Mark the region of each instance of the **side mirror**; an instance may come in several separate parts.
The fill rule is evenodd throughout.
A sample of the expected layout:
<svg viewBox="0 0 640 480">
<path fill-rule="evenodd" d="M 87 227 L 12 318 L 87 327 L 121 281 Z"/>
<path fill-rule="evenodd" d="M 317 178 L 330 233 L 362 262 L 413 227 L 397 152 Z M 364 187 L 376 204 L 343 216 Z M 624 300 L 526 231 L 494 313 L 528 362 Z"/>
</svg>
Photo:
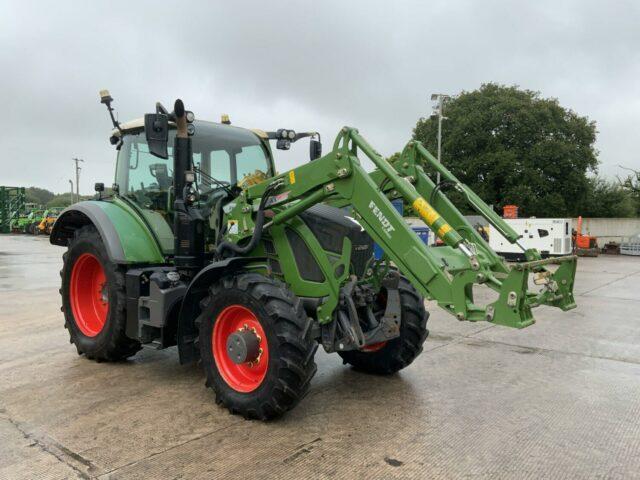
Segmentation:
<svg viewBox="0 0 640 480">
<path fill-rule="evenodd" d="M 102 194 L 104 191 L 105 190 L 104 183 L 102 183 L 96 182 L 94 186 L 94 190 L 96 191 L 98 195 L 98 199 L 102 200 Z"/>
<path fill-rule="evenodd" d="M 168 144 L 169 122 L 168 115 L 161 113 L 154 114 L 145 114 L 145 134 L 150 153 L 159 158 L 167 159 L 168 155 L 167 144 Z"/>
<path fill-rule="evenodd" d="M 322 145 L 320 140 L 316 140 L 312 139 L 310 141 L 310 160 L 312 161 L 321 157 L 322 155 Z"/>
</svg>

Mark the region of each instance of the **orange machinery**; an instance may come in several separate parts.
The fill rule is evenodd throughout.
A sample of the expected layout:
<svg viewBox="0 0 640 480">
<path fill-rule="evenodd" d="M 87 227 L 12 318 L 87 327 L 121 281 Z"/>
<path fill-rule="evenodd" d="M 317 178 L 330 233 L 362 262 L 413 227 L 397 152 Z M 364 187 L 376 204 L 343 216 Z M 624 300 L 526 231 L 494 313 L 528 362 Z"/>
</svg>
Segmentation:
<svg viewBox="0 0 640 480">
<path fill-rule="evenodd" d="M 599 253 L 599 249 L 597 241 L 597 237 L 584 234 L 582 234 L 582 217 L 578 216 L 577 228 L 574 232 L 574 247 L 576 255 L 581 256 L 597 257 Z"/>
<path fill-rule="evenodd" d="M 505 205 L 503 208 L 503 218 L 510 219 L 517 219 L 518 217 L 518 206 L 514 205 Z"/>
</svg>

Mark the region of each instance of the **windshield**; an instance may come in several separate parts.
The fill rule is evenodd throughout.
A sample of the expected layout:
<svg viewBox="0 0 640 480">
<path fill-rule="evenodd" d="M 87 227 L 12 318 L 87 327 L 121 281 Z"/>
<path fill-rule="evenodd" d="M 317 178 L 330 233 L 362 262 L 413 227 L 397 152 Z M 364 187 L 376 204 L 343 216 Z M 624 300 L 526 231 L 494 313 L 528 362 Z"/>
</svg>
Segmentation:
<svg viewBox="0 0 640 480">
<path fill-rule="evenodd" d="M 194 124 L 195 132 L 192 138 L 193 158 L 195 167 L 203 171 L 204 175 L 197 174 L 197 186 L 202 193 L 220 187 L 209 176 L 225 185 L 235 184 L 246 175 L 253 174 L 257 170 L 268 176 L 272 176 L 268 154 L 257 136 L 246 130 L 197 120 Z M 169 136 L 168 149 L 169 159 L 158 158 L 149 153 L 144 131 L 135 134 L 126 134 L 119 152 L 115 179 L 122 195 L 126 195 L 144 207 L 156 210 L 168 210 L 169 191 L 172 187 L 173 171 L 173 146 L 176 130 L 171 130 Z"/>
</svg>

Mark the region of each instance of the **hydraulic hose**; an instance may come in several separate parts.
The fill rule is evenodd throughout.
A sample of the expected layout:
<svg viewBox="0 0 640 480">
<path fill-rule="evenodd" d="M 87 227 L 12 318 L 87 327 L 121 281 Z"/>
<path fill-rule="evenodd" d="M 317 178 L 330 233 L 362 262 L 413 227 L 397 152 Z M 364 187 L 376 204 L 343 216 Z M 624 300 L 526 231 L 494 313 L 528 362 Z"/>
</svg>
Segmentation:
<svg viewBox="0 0 640 480">
<path fill-rule="evenodd" d="M 223 257 L 223 253 L 227 250 L 231 251 L 234 255 L 232 256 L 240 256 L 245 255 L 255 248 L 260 240 L 263 231 L 264 221 L 264 210 L 267 200 L 270 196 L 270 193 L 274 186 L 270 184 L 265 190 L 261 198 L 256 217 L 254 229 L 251 239 L 246 245 L 242 246 L 231 242 L 223 241 L 216 247 L 216 255 L 219 257 Z"/>
<path fill-rule="evenodd" d="M 434 203 L 435 197 L 439 190 L 440 190 L 446 187 L 455 186 L 455 183 L 450 181 L 444 180 L 436 185 L 434 189 L 432 191 L 429 198 L 429 202 L 432 206 Z"/>
</svg>

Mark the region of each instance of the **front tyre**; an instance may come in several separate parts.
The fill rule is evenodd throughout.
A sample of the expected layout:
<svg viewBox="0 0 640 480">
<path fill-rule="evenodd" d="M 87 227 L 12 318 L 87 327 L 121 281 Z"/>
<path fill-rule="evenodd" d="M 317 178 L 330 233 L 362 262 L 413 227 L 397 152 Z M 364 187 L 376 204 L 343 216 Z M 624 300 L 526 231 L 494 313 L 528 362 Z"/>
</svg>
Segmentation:
<svg viewBox="0 0 640 480">
<path fill-rule="evenodd" d="M 338 352 L 344 362 L 350 364 L 355 368 L 362 371 L 378 374 L 392 374 L 406 367 L 413 362 L 422 351 L 422 345 L 428 336 L 429 332 L 426 326 L 429 314 L 425 309 L 424 300 L 406 278 L 401 277 L 398 288 L 400 296 L 401 310 L 400 336 L 388 341 L 366 347 L 361 350 Z"/>
<path fill-rule="evenodd" d="M 69 332 L 71 343 L 75 344 L 79 354 L 85 354 L 88 358 L 100 361 L 111 361 L 122 360 L 135 354 L 141 347 L 140 343 L 126 336 L 125 332 L 126 320 L 124 274 L 116 265 L 110 261 L 100 235 L 93 226 L 84 226 L 76 231 L 67 251 L 63 256 L 62 285 L 60 291 L 62 298 L 62 310 L 65 316 L 65 326 Z"/>
<path fill-rule="evenodd" d="M 318 345 L 313 339 L 311 330 L 312 320 L 307 317 L 300 300 L 280 282 L 258 274 L 245 273 L 223 279 L 210 287 L 209 294 L 201 303 L 202 312 L 198 319 L 200 353 L 207 380 L 207 385 L 215 391 L 216 401 L 234 414 L 238 414 L 248 419 L 266 420 L 280 416 L 295 406 L 306 395 L 310 381 L 317 369 L 313 358 Z"/>
</svg>

